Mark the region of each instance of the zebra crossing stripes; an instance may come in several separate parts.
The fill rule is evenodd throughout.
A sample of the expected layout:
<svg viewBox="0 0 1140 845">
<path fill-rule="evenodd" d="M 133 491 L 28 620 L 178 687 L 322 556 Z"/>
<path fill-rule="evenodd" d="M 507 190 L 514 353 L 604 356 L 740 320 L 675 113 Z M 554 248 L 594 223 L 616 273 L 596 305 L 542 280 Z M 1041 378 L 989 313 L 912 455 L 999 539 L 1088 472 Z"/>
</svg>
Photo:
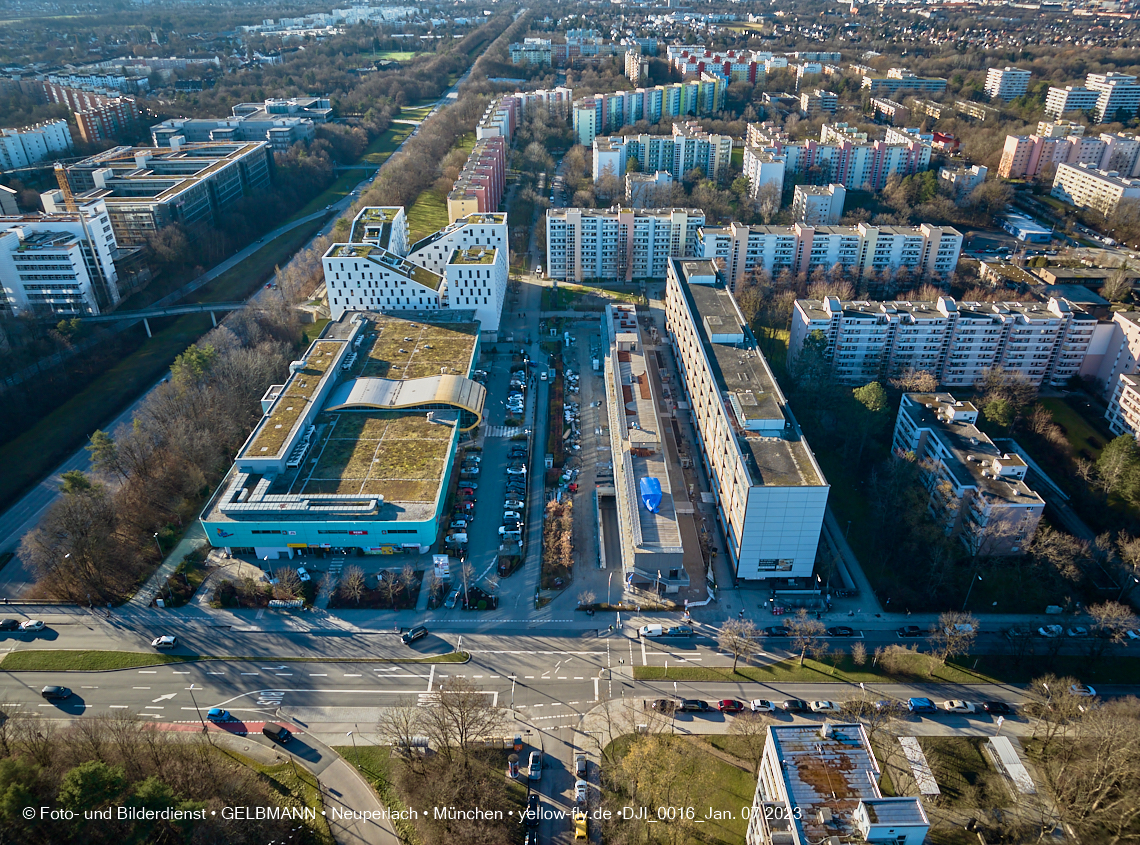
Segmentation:
<svg viewBox="0 0 1140 845">
<path fill-rule="evenodd" d="M 522 429 L 519 427 L 495 426 L 488 426 L 486 430 L 486 437 L 511 438 L 521 433 Z"/>
</svg>

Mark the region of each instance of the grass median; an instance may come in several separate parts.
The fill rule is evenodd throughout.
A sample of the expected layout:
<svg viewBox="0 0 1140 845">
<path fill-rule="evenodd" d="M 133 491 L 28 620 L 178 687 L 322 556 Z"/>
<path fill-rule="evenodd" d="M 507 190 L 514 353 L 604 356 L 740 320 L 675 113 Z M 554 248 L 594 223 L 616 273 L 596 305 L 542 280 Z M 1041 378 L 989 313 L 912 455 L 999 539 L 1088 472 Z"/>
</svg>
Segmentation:
<svg viewBox="0 0 1140 845">
<path fill-rule="evenodd" d="M 180 655 L 166 652 L 160 653 L 110 651 L 26 649 L 10 652 L 0 660 L 0 669 L 7 671 L 106 671 L 206 660 L 240 662 L 263 662 L 270 657 Z M 435 664 L 464 663 L 471 659 L 468 652 L 452 652 L 447 654 L 410 658 L 365 658 L 340 660 L 321 657 L 283 657 L 275 655 L 270 659 L 291 662 Z"/>
</svg>

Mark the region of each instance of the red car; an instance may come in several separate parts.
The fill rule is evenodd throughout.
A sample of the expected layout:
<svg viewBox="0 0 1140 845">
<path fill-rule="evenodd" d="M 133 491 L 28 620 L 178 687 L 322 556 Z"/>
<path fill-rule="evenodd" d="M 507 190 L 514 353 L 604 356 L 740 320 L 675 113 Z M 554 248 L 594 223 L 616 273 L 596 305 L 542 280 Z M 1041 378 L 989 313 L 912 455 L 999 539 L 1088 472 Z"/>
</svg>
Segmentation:
<svg viewBox="0 0 1140 845">
<path fill-rule="evenodd" d="M 745 709 L 745 705 L 741 702 L 737 700 L 722 700 L 717 704 L 721 713 L 737 713 L 741 712 Z"/>
<path fill-rule="evenodd" d="M 458 490 L 459 495 L 464 496 L 475 496 L 475 490 L 471 488 L 467 487 L 460 487 Z"/>
</svg>

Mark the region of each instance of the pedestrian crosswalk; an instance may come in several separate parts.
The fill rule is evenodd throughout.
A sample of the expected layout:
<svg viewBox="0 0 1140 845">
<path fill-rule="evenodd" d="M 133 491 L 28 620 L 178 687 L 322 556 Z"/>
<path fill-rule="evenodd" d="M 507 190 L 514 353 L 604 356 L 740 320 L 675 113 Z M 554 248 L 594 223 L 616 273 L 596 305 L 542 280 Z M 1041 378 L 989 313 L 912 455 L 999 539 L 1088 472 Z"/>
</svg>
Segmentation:
<svg viewBox="0 0 1140 845">
<path fill-rule="evenodd" d="M 520 427 L 495 426 L 488 426 L 486 429 L 486 437 L 511 438 L 523 432 Z"/>
</svg>

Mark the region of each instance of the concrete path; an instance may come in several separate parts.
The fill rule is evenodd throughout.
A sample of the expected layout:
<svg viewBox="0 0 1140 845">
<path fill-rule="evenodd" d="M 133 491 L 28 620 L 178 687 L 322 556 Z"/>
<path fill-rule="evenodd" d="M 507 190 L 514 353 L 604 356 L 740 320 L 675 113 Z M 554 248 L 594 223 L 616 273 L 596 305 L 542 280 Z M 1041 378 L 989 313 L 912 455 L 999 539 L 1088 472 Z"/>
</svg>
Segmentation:
<svg viewBox="0 0 1140 845">
<path fill-rule="evenodd" d="M 126 604 L 138 607 L 147 607 L 158 598 L 168 579 L 174 572 L 183 559 L 207 543 L 206 535 L 200 523 L 196 519 L 180 540 L 166 557 L 163 562 L 143 586 L 139 588 Z"/>
</svg>

